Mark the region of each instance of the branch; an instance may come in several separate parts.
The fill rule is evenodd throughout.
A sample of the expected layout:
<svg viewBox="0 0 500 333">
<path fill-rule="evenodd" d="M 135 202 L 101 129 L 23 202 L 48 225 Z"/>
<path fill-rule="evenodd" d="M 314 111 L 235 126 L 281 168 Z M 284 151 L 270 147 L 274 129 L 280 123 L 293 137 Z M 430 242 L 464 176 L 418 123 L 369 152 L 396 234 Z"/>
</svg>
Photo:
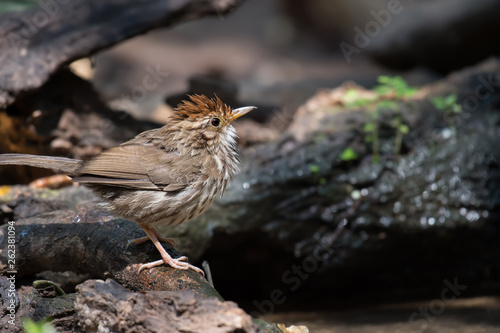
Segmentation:
<svg viewBox="0 0 500 333">
<path fill-rule="evenodd" d="M 129 0 L 112 0 L 108 1 L 88 0 L 73 0 L 69 1 L 46 2 L 38 7 L 20 12 L 10 12 L 0 16 L 0 98 L 0 108 L 4 108 L 13 102 L 16 95 L 39 88 L 53 72 L 74 60 L 94 54 L 98 51 L 137 35 L 142 34 L 154 28 L 170 26 L 209 15 L 223 15 L 239 4 L 240 0 L 178 0 L 174 1 L 158 0 L 145 0 L 140 2 Z"/>
</svg>

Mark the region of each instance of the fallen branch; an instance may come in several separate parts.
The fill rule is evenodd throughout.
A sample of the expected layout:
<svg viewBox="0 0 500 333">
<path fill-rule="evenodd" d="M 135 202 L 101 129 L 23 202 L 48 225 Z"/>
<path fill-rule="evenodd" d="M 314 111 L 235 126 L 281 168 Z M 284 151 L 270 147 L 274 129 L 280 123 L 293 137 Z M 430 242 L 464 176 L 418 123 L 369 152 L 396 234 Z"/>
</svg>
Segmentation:
<svg viewBox="0 0 500 333">
<path fill-rule="evenodd" d="M 88 0 L 41 2 L 41 6 L 19 12 L 10 12 L 0 16 L 0 98 L 0 108 L 5 108 L 14 101 L 16 95 L 39 88 L 58 69 L 74 60 L 94 54 L 98 51 L 154 28 L 169 26 L 209 15 L 223 15 L 239 4 L 239 0 L 181 0 L 171 1 L 149 0 L 139 2 L 130 0 L 112 0 L 108 1 Z"/>
</svg>

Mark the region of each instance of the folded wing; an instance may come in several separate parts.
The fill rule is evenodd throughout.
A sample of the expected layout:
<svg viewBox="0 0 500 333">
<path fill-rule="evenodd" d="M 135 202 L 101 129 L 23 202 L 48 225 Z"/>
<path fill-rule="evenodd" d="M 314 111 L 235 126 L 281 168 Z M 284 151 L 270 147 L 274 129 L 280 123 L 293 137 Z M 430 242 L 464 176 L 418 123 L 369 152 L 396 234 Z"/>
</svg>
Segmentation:
<svg viewBox="0 0 500 333">
<path fill-rule="evenodd" d="M 85 184 L 107 185 L 142 190 L 175 191 L 182 190 L 196 179 L 200 167 L 192 164 L 189 160 L 181 159 L 177 151 L 167 151 L 151 144 L 130 143 L 109 149 L 97 155 L 90 160 L 84 163 L 76 171 L 77 176 L 72 180 Z"/>
</svg>

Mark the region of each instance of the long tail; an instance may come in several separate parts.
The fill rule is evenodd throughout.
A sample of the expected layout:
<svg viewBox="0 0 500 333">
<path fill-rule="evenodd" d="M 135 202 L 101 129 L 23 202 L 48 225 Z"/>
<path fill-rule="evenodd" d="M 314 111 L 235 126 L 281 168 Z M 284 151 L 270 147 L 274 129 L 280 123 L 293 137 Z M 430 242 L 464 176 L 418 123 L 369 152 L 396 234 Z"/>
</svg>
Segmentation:
<svg viewBox="0 0 500 333">
<path fill-rule="evenodd" d="M 25 154 L 0 154 L 0 165 L 23 165 L 36 167 L 54 170 L 54 171 L 64 173 L 70 176 L 74 176 L 75 170 L 81 165 L 81 161 L 73 159 L 61 157 L 46 156 L 42 156 Z"/>
</svg>

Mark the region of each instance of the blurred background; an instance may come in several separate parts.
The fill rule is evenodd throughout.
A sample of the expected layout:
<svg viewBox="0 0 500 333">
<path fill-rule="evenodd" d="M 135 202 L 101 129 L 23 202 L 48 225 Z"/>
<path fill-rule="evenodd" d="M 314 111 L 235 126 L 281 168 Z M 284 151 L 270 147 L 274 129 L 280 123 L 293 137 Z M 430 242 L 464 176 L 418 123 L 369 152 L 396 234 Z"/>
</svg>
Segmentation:
<svg viewBox="0 0 500 333">
<path fill-rule="evenodd" d="M 178 101 L 174 96 L 190 91 L 190 79 L 196 91 L 199 76 L 229 81 L 235 85 L 238 101 L 261 99 L 271 107 L 295 109 L 320 88 L 332 88 L 349 79 L 365 87 L 373 87 L 379 74 L 403 74 L 410 84 L 424 84 L 440 78 L 452 71 L 474 64 L 500 52 L 493 33 L 499 27 L 496 19 L 500 6 L 497 2 L 484 0 L 474 2 L 466 1 L 370 1 L 288 0 L 274 1 L 254 0 L 246 1 L 229 15 L 210 17 L 182 24 L 171 29 L 160 29 L 122 43 L 93 57 L 92 63 L 84 60 L 75 64 L 90 79 L 106 100 L 127 109 L 136 116 L 163 121 L 166 117 L 163 101 L 167 98 L 174 107 Z M 133 98 L 133 89 L 147 74 L 147 67 L 161 69 L 166 78 L 145 97 Z M 131 96 L 132 104 L 123 102 Z"/>
</svg>

